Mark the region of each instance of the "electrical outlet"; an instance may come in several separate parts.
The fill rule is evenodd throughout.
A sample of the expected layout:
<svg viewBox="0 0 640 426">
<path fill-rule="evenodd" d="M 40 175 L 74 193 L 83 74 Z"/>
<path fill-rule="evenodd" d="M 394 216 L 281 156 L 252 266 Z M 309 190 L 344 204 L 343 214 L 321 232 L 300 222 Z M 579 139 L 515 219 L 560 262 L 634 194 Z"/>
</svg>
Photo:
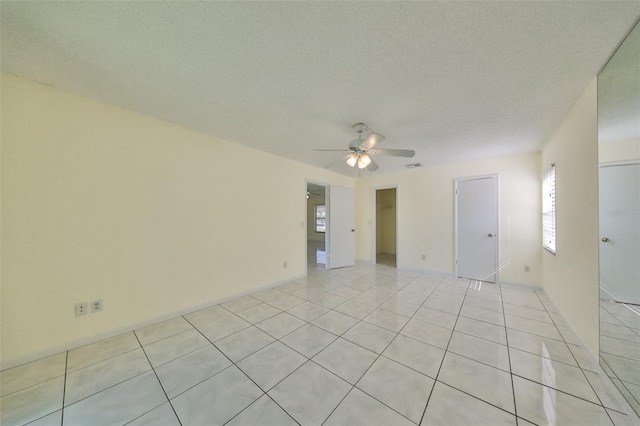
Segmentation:
<svg viewBox="0 0 640 426">
<path fill-rule="evenodd" d="M 86 302 L 82 302 L 75 305 L 75 316 L 77 317 L 86 315 L 88 312 L 88 307 Z"/>
<path fill-rule="evenodd" d="M 422 260 L 426 260 L 426 254 L 422 254 L 421 258 Z"/>
<path fill-rule="evenodd" d="M 283 263 L 283 268 L 285 268 L 286 270 L 287 266 L 287 262 L 286 259 Z"/>
<path fill-rule="evenodd" d="M 96 300 L 92 301 L 91 306 L 91 311 L 94 312 L 98 312 L 103 310 L 103 304 L 101 298 L 100 300 Z"/>
<path fill-rule="evenodd" d="M 530 272 L 530 267 L 527 265 L 525 265 L 524 268 L 524 272 Z"/>
</svg>

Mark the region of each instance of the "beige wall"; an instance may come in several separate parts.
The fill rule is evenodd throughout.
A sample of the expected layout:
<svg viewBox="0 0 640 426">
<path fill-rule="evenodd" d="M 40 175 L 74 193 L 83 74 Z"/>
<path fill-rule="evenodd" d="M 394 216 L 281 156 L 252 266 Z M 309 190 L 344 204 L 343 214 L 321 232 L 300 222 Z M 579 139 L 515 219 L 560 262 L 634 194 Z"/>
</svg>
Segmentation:
<svg viewBox="0 0 640 426">
<path fill-rule="evenodd" d="M 419 169 L 400 173 L 365 177 L 356 181 L 356 229 L 360 231 L 357 239 L 356 254 L 357 260 L 372 261 L 372 238 L 373 192 L 375 188 L 397 185 L 398 244 L 397 249 L 397 267 L 435 271 L 454 274 L 454 179 L 459 178 L 495 174 L 499 174 L 500 198 L 500 280 L 540 286 L 541 272 L 540 153 Z M 524 266 L 530 266 L 530 272 L 524 272 Z M 422 254 L 426 254 L 426 260 L 421 259 Z"/>
<path fill-rule="evenodd" d="M 2 74 L 2 217 L 1 358 L 3 365 L 36 357 L 169 315 L 306 273 L 306 179 L 353 187 L 354 179 L 233 144 L 155 119 L 11 76 Z M 102 298 L 105 311 L 75 318 L 74 304 Z"/>
<path fill-rule="evenodd" d="M 576 332 L 594 357 L 598 358 L 598 312 L 598 214 L 597 99 L 596 80 L 594 79 L 545 146 L 542 153 L 542 166 L 556 163 L 556 210 L 557 252 L 555 256 L 546 251 L 542 253 L 543 271 L 543 287 L 569 324 Z"/>
</svg>

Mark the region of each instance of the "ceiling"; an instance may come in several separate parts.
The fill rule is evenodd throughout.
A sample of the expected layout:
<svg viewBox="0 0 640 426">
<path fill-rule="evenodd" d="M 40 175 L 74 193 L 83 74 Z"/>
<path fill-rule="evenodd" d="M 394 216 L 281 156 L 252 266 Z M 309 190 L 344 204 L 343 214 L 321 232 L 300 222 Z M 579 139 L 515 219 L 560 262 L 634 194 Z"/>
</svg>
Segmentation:
<svg viewBox="0 0 640 426">
<path fill-rule="evenodd" d="M 357 122 L 367 122 L 370 131 L 387 136 L 381 147 L 416 150 L 415 158 L 378 157 L 379 174 L 403 170 L 406 164 L 419 162 L 427 166 L 539 151 L 640 14 L 640 2 L 134 2 L 1 2 L 1 58 L 3 71 L 158 118 L 234 142 L 323 168 L 341 157 L 339 152 L 313 152 L 313 148 L 341 149 L 358 136 L 350 127 Z M 340 162 L 330 170 L 354 176 L 359 172 Z"/>
</svg>

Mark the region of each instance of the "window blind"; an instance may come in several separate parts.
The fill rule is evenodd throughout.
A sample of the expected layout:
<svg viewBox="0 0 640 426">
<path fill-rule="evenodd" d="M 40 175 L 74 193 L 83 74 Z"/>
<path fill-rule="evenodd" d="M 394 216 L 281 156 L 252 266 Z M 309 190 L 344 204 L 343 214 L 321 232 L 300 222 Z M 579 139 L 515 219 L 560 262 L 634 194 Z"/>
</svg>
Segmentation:
<svg viewBox="0 0 640 426">
<path fill-rule="evenodd" d="M 543 174 L 542 183 L 542 215 L 543 247 L 555 255 L 556 251 L 556 179 L 555 164 L 551 164 L 551 167 Z"/>
</svg>

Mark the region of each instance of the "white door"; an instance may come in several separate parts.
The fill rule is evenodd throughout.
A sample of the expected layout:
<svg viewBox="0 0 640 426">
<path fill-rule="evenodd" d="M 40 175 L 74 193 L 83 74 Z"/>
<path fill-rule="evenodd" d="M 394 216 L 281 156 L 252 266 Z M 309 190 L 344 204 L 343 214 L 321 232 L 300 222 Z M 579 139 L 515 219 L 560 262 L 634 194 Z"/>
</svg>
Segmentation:
<svg viewBox="0 0 640 426">
<path fill-rule="evenodd" d="M 497 195 L 497 176 L 484 177 L 456 180 L 456 276 L 490 282 L 496 282 L 497 278 L 498 262 L 497 258 L 498 240 L 497 235 L 498 225 L 497 216 L 498 212 Z"/>
<path fill-rule="evenodd" d="M 354 189 L 350 188 L 335 186 L 330 186 L 329 191 L 329 227 L 329 268 L 333 269 L 343 267 L 355 265 L 355 206 Z"/>
<path fill-rule="evenodd" d="M 604 166 L 599 168 L 600 244 L 600 277 L 601 297 L 607 300 L 613 300 L 627 303 L 640 304 L 640 164 L 626 164 L 628 165 Z"/>
</svg>

